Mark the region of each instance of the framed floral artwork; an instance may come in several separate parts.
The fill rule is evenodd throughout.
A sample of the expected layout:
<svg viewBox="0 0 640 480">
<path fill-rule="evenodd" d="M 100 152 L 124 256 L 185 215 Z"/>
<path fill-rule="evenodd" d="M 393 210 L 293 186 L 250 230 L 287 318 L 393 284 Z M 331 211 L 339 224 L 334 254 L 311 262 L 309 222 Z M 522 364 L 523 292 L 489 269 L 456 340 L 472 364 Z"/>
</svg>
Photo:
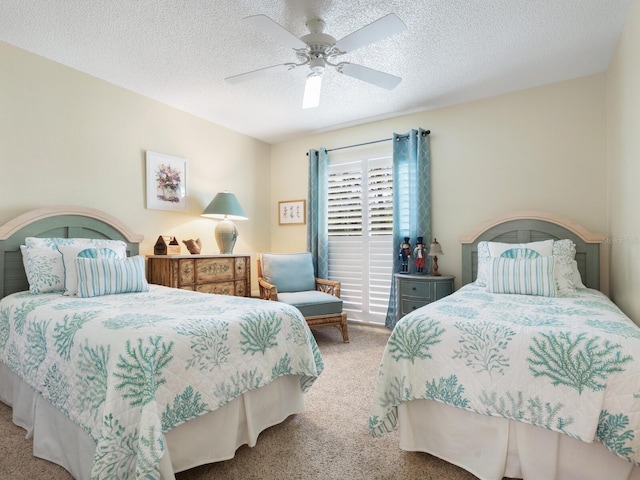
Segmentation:
<svg viewBox="0 0 640 480">
<path fill-rule="evenodd" d="M 306 224 L 306 200 L 294 200 L 292 201 L 279 201 L 279 224 L 283 225 Z"/>
<path fill-rule="evenodd" d="M 147 203 L 146 208 L 151 209 L 171 210 L 180 211 L 187 209 L 187 162 L 185 159 L 150 151 L 146 151 L 146 177 Z"/>
</svg>

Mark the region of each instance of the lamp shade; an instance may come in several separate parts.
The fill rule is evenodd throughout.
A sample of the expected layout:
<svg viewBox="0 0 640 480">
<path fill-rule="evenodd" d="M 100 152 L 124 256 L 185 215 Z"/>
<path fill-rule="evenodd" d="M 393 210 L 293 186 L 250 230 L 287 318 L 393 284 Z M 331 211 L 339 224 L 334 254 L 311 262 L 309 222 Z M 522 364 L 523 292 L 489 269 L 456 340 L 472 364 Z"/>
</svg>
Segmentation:
<svg viewBox="0 0 640 480">
<path fill-rule="evenodd" d="M 232 254 L 238 236 L 238 232 L 236 227 L 232 220 L 246 220 L 247 217 L 245 212 L 234 194 L 229 192 L 222 192 L 217 194 L 204 211 L 201 216 L 219 219 L 222 219 L 215 228 L 215 239 L 221 254 Z"/>
<path fill-rule="evenodd" d="M 202 216 L 214 218 L 226 218 L 232 220 L 246 220 L 248 217 L 234 194 L 229 192 L 221 192 L 216 195 L 203 212 Z"/>
<path fill-rule="evenodd" d="M 431 243 L 430 248 L 428 255 L 431 256 L 443 256 L 444 254 L 441 248 L 441 245 L 436 241 L 438 240 L 434 238 L 433 242 Z"/>
</svg>

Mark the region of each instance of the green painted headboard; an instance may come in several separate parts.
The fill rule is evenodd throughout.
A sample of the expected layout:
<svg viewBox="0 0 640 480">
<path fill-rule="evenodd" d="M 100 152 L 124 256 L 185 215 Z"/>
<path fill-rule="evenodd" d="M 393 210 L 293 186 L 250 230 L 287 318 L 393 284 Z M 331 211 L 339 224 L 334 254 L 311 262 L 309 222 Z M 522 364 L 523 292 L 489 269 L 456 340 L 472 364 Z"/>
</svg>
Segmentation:
<svg viewBox="0 0 640 480">
<path fill-rule="evenodd" d="M 604 235 L 591 233 L 576 223 L 559 217 L 539 212 L 518 212 L 487 222 L 470 234 L 459 238 L 462 245 L 462 285 L 475 281 L 477 274 L 477 244 L 482 241 L 491 241 L 509 243 L 524 243 L 552 239 L 556 240 L 565 239 L 571 239 L 576 246 L 576 261 L 585 287 L 601 290 L 607 293 L 608 287 L 608 268 L 601 250 L 605 239 Z"/>
<path fill-rule="evenodd" d="M 36 209 L 19 216 L 0 227 L 0 298 L 15 292 L 29 290 L 20 249 L 26 237 L 96 238 L 121 240 L 127 243 L 127 255 L 137 255 L 139 251 L 139 244 L 144 237 L 134 233 L 114 217 L 101 211 L 84 207 L 67 206 Z"/>
</svg>

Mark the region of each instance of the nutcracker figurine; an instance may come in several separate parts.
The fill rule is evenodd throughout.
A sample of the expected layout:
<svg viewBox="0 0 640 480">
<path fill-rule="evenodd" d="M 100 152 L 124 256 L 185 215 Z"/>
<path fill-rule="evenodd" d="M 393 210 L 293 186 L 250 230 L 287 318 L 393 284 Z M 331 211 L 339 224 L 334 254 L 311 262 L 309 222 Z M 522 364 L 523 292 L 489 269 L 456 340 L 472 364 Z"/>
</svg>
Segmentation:
<svg viewBox="0 0 640 480">
<path fill-rule="evenodd" d="M 401 259 L 401 273 L 408 273 L 409 269 L 409 259 L 411 256 L 411 246 L 409 242 L 410 241 L 410 237 L 404 237 L 404 242 L 400 246 L 399 258 Z"/>
<path fill-rule="evenodd" d="M 419 273 L 424 273 L 426 250 L 425 246 L 423 243 L 423 237 L 418 237 L 416 245 L 413 252 L 414 258 L 415 258 L 414 263 L 416 267 L 416 271 Z"/>
</svg>

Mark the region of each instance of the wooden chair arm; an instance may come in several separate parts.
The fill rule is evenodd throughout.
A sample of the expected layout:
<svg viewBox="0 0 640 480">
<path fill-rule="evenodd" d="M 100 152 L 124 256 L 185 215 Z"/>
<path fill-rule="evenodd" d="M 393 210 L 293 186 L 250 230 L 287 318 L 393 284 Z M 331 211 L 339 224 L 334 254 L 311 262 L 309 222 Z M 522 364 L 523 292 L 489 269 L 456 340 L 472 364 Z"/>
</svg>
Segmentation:
<svg viewBox="0 0 640 480">
<path fill-rule="evenodd" d="M 261 277 L 258 278 L 259 284 L 259 288 L 260 298 L 264 300 L 278 301 L 278 297 L 277 288 L 275 285 L 269 283 Z"/>
<path fill-rule="evenodd" d="M 340 294 L 341 283 L 338 281 L 334 281 L 325 279 L 317 278 L 316 276 L 316 290 L 324 292 L 333 295 L 339 298 Z"/>
</svg>

